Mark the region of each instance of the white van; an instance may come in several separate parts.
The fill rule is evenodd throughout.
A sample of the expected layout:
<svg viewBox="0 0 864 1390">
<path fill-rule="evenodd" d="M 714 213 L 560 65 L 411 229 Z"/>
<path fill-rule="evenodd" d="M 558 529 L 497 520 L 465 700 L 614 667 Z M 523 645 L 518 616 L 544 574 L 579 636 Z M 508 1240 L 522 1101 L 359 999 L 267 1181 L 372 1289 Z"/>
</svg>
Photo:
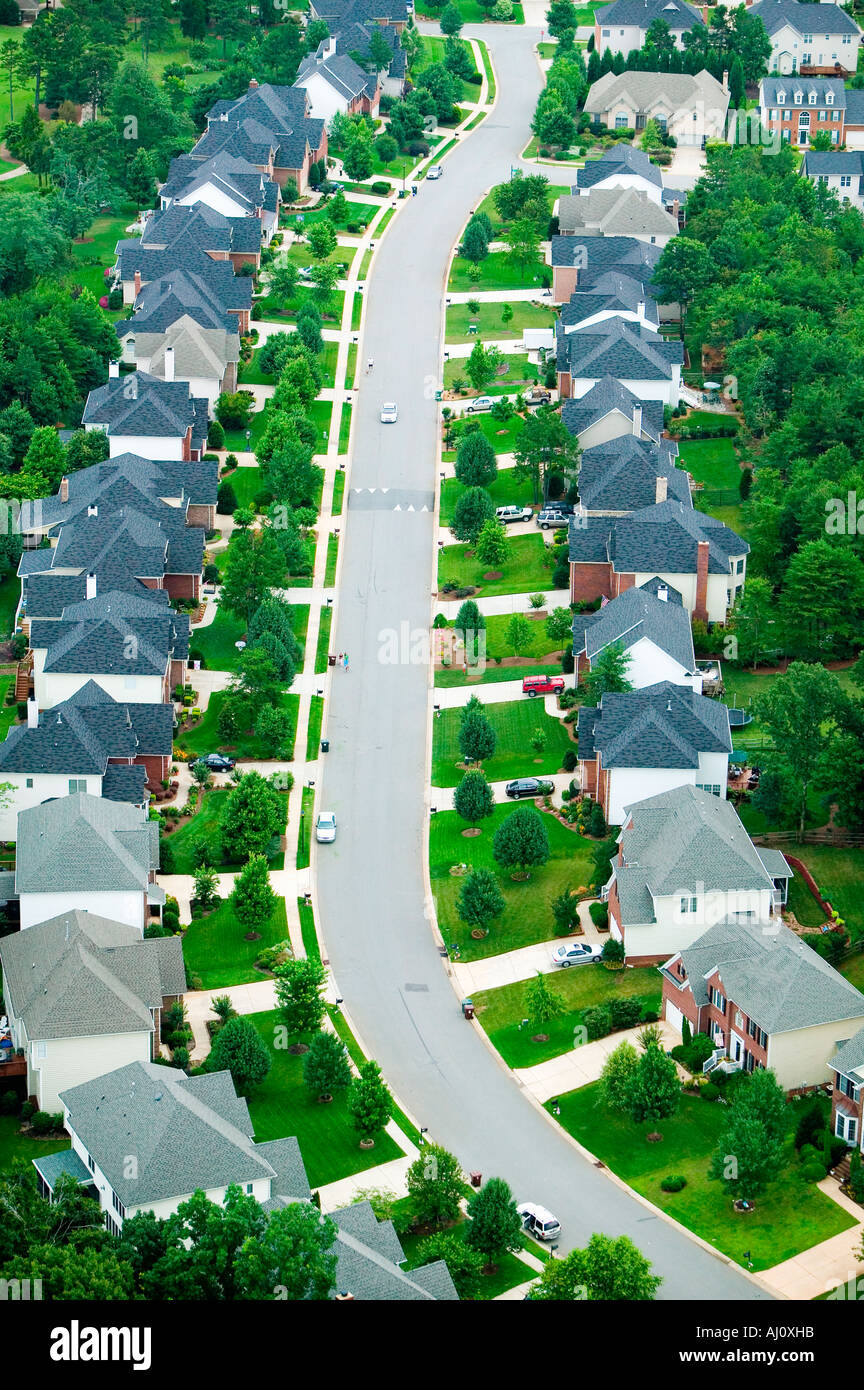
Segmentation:
<svg viewBox="0 0 864 1390">
<path fill-rule="evenodd" d="M 525 1231 L 537 1240 L 553 1241 L 561 1234 L 561 1225 L 555 1216 L 545 1208 L 535 1203 L 524 1203 L 517 1206 L 517 1210 L 522 1220 Z"/>
</svg>

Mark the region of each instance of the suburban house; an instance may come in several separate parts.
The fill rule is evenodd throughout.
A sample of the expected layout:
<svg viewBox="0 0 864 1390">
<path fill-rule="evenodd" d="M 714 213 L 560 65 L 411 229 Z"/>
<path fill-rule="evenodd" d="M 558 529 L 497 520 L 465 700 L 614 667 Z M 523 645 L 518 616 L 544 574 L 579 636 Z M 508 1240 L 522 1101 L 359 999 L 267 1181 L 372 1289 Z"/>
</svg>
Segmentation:
<svg viewBox="0 0 864 1390">
<path fill-rule="evenodd" d="M 324 119 L 310 114 L 309 94 L 301 87 L 258 83 L 252 78 L 246 91 L 235 100 L 221 99 L 207 113 L 207 128 L 191 152 L 191 159 L 208 160 L 219 153 L 241 156 L 281 189 L 291 179 L 301 195 L 307 190 L 311 164 L 326 159 L 328 149 L 327 128 Z M 337 29 L 328 21 L 331 33 Z"/>
<path fill-rule="evenodd" d="M 846 102 L 844 126 L 844 142 L 847 149 L 854 150 L 864 149 L 864 89 L 850 89 L 846 92 Z"/>
<path fill-rule="evenodd" d="M 139 238 L 119 240 L 117 244 L 115 274 L 124 291 L 124 304 L 135 301 L 134 274 L 141 252 L 163 252 L 174 248 L 180 257 L 187 255 L 189 246 L 195 246 L 215 262 L 229 261 L 236 274 L 245 264 L 260 268 L 261 226 L 258 219 L 245 217 L 227 217 L 202 203 L 192 207 L 175 205 L 164 211 L 155 211 L 148 219 Z M 178 255 L 172 264 L 177 265 Z"/>
<path fill-rule="evenodd" d="M 392 1221 L 378 1221 L 370 1203 L 362 1200 L 330 1214 L 337 1227 L 335 1250 L 337 1256 L 335 1301 L 456 1301 L 458 1297 L 445 1261 L 438 1260 L 408 1272 L 399 1267 L 407 1260 Z"/>
<path fill-rule="evenodd" d="M 574 290 L 567 302 L 561 306 L 558 322 L 559 331 L 569 333 L 582 328 L 589 328 L 612 319 L 621 319 L 654 332 L 658 332 L 660 319 L 658 307 L 649 287 L 640 279 L 638 271 L 632 276 L 617 270 L 610 270 L 599 275 L 587 288 Z"/>
<path fill-rule="evenodd" d="M 186 977 L 180 936 L 143 939 L 134 927 L 80 909 L 65 913 L 0 940 L 4 1000 L 14 1047 L 24 1049 L 27 1069 L 27 1095 L 34 1097 L 38 1109 L 56 1113 L 62 1108 L 59 1092 L 94 1080 L 110 1068 L 154 1060 L 159 1050 L 161 1013 L 185 993 Z"/>
<path fill-rule="evenodd" d="M 750 14 L 761 19 L 771 42 L 771 54 L 768 60 L 769 72 L 786 75 L 802 71 L 812 74 L 850 74 L 856 71 L 862 31 L 853 19 L 839 3 L 820 3 L 817 9 L 798 0 L 760 0 L 747 8 Z"/>
<path fill-rule="evenodd" d="M 681 595 L 668 587 L 655 582 L 644 587 L 625 590 L 616 598 L 603 604 L 597 612 L 576 613 L 573 618 L 573 647 L 575 682 L 577 686 L 591 670 L 598 656 L 610 647 L 616 647 L 625 653 L 628 659 L 626 675 L 633 689 L 637 690 L 666 681 L 685 686 L 701 694 L 703 679 L 696 666 L 690 618 L 683 606 Z"/>
<path fill-rule="evenodd" d="M 211 275 L 202 276 L 196 272 L 174 269 L 137 289 L 132 318 L 116 321 L 115 330 L 127 360 L 135 362 L 137 336 L 164 334 L 181 319 L 189 319 L 203 329 L 226 333 L 226 356 L 233 361 L 234 340 L 248 331 L 251 300 L 251 281 L 235 278 L 215 284 Z M 127 349 L 131 339 L 131 351 Z"/>
<path fill-rule="evenodd" d="M 236 391 L 240 353 L 240 339 L 237 331 L 228 331 L 224 327 L 204 328 L 193 317 L 184 314 L 163 331 L 141 332 L 133 318 L 131 330 L 125 321 L 121 342 L 123 363 L 133 365 L 139 370 L 166 382 L 181 381 L 186 383 L 196 399 L 206 399 L 209 416 L 214 416 L 216 402 L 221 392 L 232 393 Z"/>
<path fill-rule="evenodd" d="M 780 135 L 781 140 L 805 149 L 814 135 L 827 133 L 833 145 L 842 146 L 845 141 L 844 119 L 847 101 L 845 85 L 842 79 L 813 78 L 793 76 L 788 78 L 766 77 L 761 80 L 759 88 L 759 111 L 762 124 L 767 130 Z M 828 9 L 827 3 L 818 7 Z"/>
<path fill-rule="evenodd" d="M 828 1063 L 833 1076 L 832 1110 L 831 1123 L 833 1133 L 847 1142 L 850 1146 L 856 1145 L 864 1151 L 864 1027 L 847 1040 L 843 1040 Z"/>
<path fill-rule="evenodd" d="M 571 519 L 569 534 L 571 577 L 571 603 L 601 597 L 614 598 L 630 587 L 640 587 L 655 578 L 681 593 L 684 606 L 693 617 L 704 622 L 723 623 L 745 581 L 748 543 L 718 520 L 672 499 L 620 518 L 578 517 Z"/>
<path fill-rule="evenodd" d="M 564 195 L 558 201 L 558 234 L 573 236 L 632 236 L 640 240 L 663 247 L 679 230 L 678 219 L 650 198 L 644 190 L 595 188 L 582 195 Z"/>
<path fill-rule="evenodd" d="M 247 273 L 237 275 L 228 259 L 217 260 L 208 254 L 191 235 L 182 235 L 170 247 L 142 247 L 140 240 L 123 244 L 115 269 L 118 284 L 122 282 L 125 304 L 136 304 L 136 312 L 150 306 L 155 294 L 151 291 L 141 305 L 142 289 L 156 282 L 165 290 L 172 287 L 176 280 L 185 285 L 193 285 L 199 297 L 216 313 L 233 316 L 234 331 L 247 332 L 252 298 L 252 277 Z M 168 215 L 197 210 L 177 207 L 169 210 Z M 256 219 L 246 219 L 251 225 Z"/>
<path fill-rule="evenodd" d="M 660 19 L 668 26 L 671 36 L 678 47 L 682 47 L 683 34 L 696 26 L 707 22 L 703 17 L 703 8 L 689 4 L 684 0 L 614 0 L 611 4 L 601 7 L 594 17 L 594 40 L 597 51 L 602 52 L 607 48 L 625 55 L 644 46 L 647 32 L 654 20 Z"/>
<path fill-rule="evenodd" d="M 245 158 L 238 157 L 223 149 L 206 160 L 189 153 L 177 157 L 171 161 L 167 179 L 160 189 L 160 205 L 164 210 L 175 205 L 192 207 L 203 204 L 230 217 L 250 217 L 258 219 L 261 225 L 261 244 L 267 246 L 278 227 L 281 197 L 278 183 Z"/>
<path fill-rule="evenodd" d="M 407 88 L 407 54 L 401 43 L 401 31 L 393 24 L 380 24 L 368 21 L 354 21 L 339 29 L 333 36 L 336 55 L 347 54 L 364 65 L 370 58 L 370 47 L 373 36 L 377 34 L 391 49 L 391 60 L 388 67 L 377 75 L 383 95 L 399 98 L 403 96 Z"/>
<path fill-rule="evenodd" d="M 34 696 L 39 709 L 49 709 L 66 700 L 92 680 L 120 703 L 160 704 L 169 702 L 174 688 L 185 683 L 190 627 L 190 617 L 171 608 L 167 591 L 158 590 L 141 597 L 113 590 L 65 607 L 59 619 L 37 621 L 30 624 L 29 641 L 33 659 Z"/>
<path fill-rule="evenodd" d="M 598 159 L 587 161 L 575 174 L 575 182 L 571 187 L 571 194 L 579 196 L 584 195 L 592 189 L 631 189 L 644 192 L 651 200 L 659 204 L 663 203 L 662 175 L 658 166 L 652 163 L 647 153 L 627 143 L 611 145 Z"/>
<path fill-rule="evenodd" d="M 729 758 L 732 746 L 727 706 L 668 680 L 626 693 L 604 692 L 597 707 L 581 706 L 578 719 L 579 787 L 601 805 L 608 823 L 622 825 L 628 806 L 652 794 L 688 783 L 725 799 Z"/>
<path fill-rule="evenodd" d="M 851 203 L 860 212 L 864 212 L 864 153 L 858 150 L 836 151 L 819 151 L 807 150 L 801 172 L 816 186 L 822 186 L 836 193 L 840 203 Z"/>
<path fill-rule="evenodd" d="M 715 1044 L 714 1061 L 725 1070 L 771 1068 L 784 1090 L 821 1086 L 829 1080 L 837 1045 L 864 1025 L 864 996 L 793 932 L 778 922 L 770 927 L 741 918 L 712 924 L 692 945 L 677 952 L 663 964 L 663 1017 L 677 1029 L 686 1016 L 692 1031 L 710 1034 Z"/>
<path fill-rule="evenodd" d="M 638 439 L 659 443 L 664 434 L 663 403 L 659 401 L 643 401 L 610 374 L 603 377 L 586 393 L 577 399 L 571 398 L 563 402 L 561 413 L 562 419 L 569 432 L 577 438 L 583 450 L 631 433 Z"/>
<path fill-rule="evenodd" d="M 110 515 L 126 506 L 162 517 L 165 505 L 189 527 L 200 527 L 207 531 L 215 526 L 215 508 L 218 484 L 218 464 L 215 460 L 190 463 L 147 459 L 133 454 L 125 454 L 71 473 L 62 479 L 58 493 L 52 497 L 22 504 L 20 517 L 25 548 L 38 546 L 42 539 L 78 517 L 94 515 L 101 510 Z M 23 558 L 38 573 L 41 562 L 26 554 Z M 18 568 L 21 575 L 31 572 L 29 568 Z"/>
<path fill-rule="evenodd" d="M 578 237 L 558 234 L 550 238 L 548 262 L 553 269 L 552 300 L 558 304 L 567 302 L 578 286 L 580 290 L 593 287 L 599 278 L 612 271 L 630 275 L 634 278 L 649 281 L 661 254 L 661 248 L 632 237 L 608 236 Z"/>
<path fill-rule="evenodd" d="M 689 475 L 674 464 L 678 448 L 664 439 L 659 445 L 638 439 L 631 433 L 583 451 L 579 463 L 578 481 L 579 499 L 577 516 L 620 516 L 672 498 L 692 508 Z"/>
<path fill-rule="evenodd" d="M 679 146 L 704 147 L 707 140 L 725 140 L 729 102 L 728 79 L 720 83 L 705 69 L 695 75 L 631 70 L 618 74 L 608 72 L 591 85 L 583 107 L 593 122 L 614 130 L 630 129 L 641 133 L 651 119 L 655 121 L 662 134 L 672 135 Z"/>
<path fill-rule="evenodd" d="M 113 699 L 94 682 L 87 683 L 61 705 L 39 712 L 35 701 L 28 701 L 28 723 L 11 727 L 0 747 L 0 780 L 15 788 L 10 802 L 0 812 L 0 838 L 8 842 L 16 840 L 18 812 L 52 799 L 80 792 L 147 808 L 150 791 L 167 778 L 171 768 L 174 710 L 172 704 L 123 704 Z"/>
<path fill-rule="evenodd" d="M 109 363 L 109 381 L 89 393 L 82 419 L 85 429 L 101 429 L 108 434 L 111 457 L 132 453 L 155 459 L 199 462 L 205 449 L 208 424 L 208 402 L 204 397 L 195 397 L 186 381 L 165 380 L 141 371 L 120 375 L 118 362 Z"/>
<path fill-rule="evenodd" d="M 309 13 L 310 20 L 322 20 L 327 23 L 331 33 L 339 33 L 354 24 L 391 26 L 398 35 L 404 30 L 413 11 L 413 0 L 310 0 Z"/>
<path fill-rule="evenodd" d="M 159 822 L 149 819 L 146 809 L 78 792 L 24 810 L 19 814 L 14 889 L 20 904 L 21 930 L 77 910 L 96 913 L 112 921 L 124 923 L 141 935 L 153 915 L 158 918 L 166 894 L 155 882 L 159 863 Z"/>
<path fill-rule="evenodd" d="M 661 400 L 664 405 L 677 406 L 679 401 L 684 347 L 680 341 L 663 338 L 653 330 L 617 317 L 569 332 L 559 323 L 556 327 L 556 364 L 559 396 L 563 399 L 583 396 L 605 376 L 614 375 L 641 400 Z"/>
<path fill-rule="evenodd" d="M 306 90 L 310 115 L 322 119 L 328 124 L 337 113 L 345 116 L 362 115 L 377 117 L 381 92 L 377 74 L 368 72 L 346 52 L 337 52 L 336 39 L 328 36 L 314 53 L 302 58 L 294 86 Z"/>
<path fill-rule="evenodd" d="M 603 895 L 608 900 L 610 932 L 625 945 L 627 963 L 635 966 L 666 962 L 672 952 L 690 948 L 710 925 L 739 920 L 772 931 L 779 923 L 792 872 L 780 851 L 755 848 L 731 803 L 700 787 L 688 783 L 627 806 L 618 841 L 618 853 Z"/>
</svg>

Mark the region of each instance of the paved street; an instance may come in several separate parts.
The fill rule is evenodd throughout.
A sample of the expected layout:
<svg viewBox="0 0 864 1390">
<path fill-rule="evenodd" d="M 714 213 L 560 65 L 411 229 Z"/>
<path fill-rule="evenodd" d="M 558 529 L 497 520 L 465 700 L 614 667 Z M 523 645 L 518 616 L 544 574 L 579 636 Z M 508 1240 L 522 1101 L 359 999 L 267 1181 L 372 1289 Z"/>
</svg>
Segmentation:
<svg viewBox="0 0 864 1390">
<path fill-rule="evenodd" d="M 335 845 L 316 847 L 317 905 L 328 954 L 348 1017 L 417 1122 L 458 1155 L 465 1168 L 505 1176 L 519 1201 L 533 1199 L 550 1207 L 563 1223 L 562 1249 L 583 1243 L 593 1231 L 630 1235 L 664 1277 L 663 1298 L 732 1300 L 770 1297 L 756 1283 L 661 1219 L 583 1157 L 531 1101 L 462 1016 L 434 938 L 423 874 L 427 828 L 425 809 L 429 724 L 429 672 L 399 635 L 428 632 L 435 583 L 436 519 L 432 512 L 352 507 L 342 539 L 341 574 L 333 648 L 351 653 L 350 671 L 332 685 L 326 729 L 332 749 L 323 762 L 322 803 L 335 810 L 341 829 Z M 492 51 L 499 91 L 498 106 L 446 161 L 444 176 L 402 207 L 375 255 L 360 357 L 375 357 L 374 373 L 360 378 L 350 486 L 427 492 L 435 483 L 439 371 L 444 279 L 450 252 L 470 211 L 493 183 L 505 179 L 525 142 L 542 76 L 531 48 L 532 30 L 486 25 L 481 33 Z M 381 427 L 377 416 L 384 399 L 399 402 L 397 425 Z"/>
</svg>

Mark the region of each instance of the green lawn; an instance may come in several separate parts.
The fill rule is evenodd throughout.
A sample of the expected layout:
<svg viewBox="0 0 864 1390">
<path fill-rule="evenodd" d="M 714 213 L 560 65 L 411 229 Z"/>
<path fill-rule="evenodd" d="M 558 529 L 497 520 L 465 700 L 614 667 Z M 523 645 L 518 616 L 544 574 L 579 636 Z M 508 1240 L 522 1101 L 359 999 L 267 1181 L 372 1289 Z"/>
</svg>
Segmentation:
<svg viewBox="0 0 864 1390">
<path fill-rule="evenodd" d="M 359 224 L 365 228 L 378 211 L 376 207 L 349 197 L 347 201 L 348 215 L 342 223 L 333 225 L 338 235 L 354 235 L 347 230 L 347 223 Z M 300 230 L 322 220 L 329 220 L 327 210 L 328 205 L 326 202 L 317 207 L 285 217 L 280 217 L 280 229 L 290 228 L 294 230 Z M 349 248 L 343 248 L 346 252 Z"/>
<path fill-rule="evenodd" d="M 537 367 L 529 361 L 528 353 L 508 354 L 502 356 L 496 375 L 483 389 L 483 394 L 494 395 L 509 394 L 522 391 L 527 387 L 537 383 L 539 379 Z M 467 358 L 451 358 L 444 365 L 443 380 L 445 389 L 451 390 L 458 379 L 464 384 L 461 389 L 465 391 Z"/>
<path fill-rule="evenodd" d="M 530 880 L 514 882 L 506 871 L 499 872 L 492 855 L 494 831 L 518 803 L 497 804 L 492 816 L 483 823 L 481 836 L 467 838 L 461 833 L 467 827 L 454 811 L 438 812 L 430 821 L 430 873 L 440 929 L 445 942 L 459 944 L 462 961 L 478 960 L 553 938 L 554 927 L 549 901 L 568 888 L 587 890 L 586 886 L 591 876 L 594 842 L 578 835 L 548 814 L 543 817 L 552 855 L 546 865 L 532 870 Z M 449 874 L 451 867 L 462 863 L 495 871 L 506 905 L 504 913 L 493 923 L 489 936 L 479 941 L 472 939 L 470 931 L 458 917 L 457 904 L 463 878 Z"/>
<path fill-rule="evenodd" d="M 482 765 L 487 778 L 492 782 L 528 776 L 547 776 L 560 770 L 564 753 L 569 749 L 575 749 L 575 743 L 569 736 L 569 727 L 562 720 L 547 714 L 541 702 L 525 698 L 519 701 L 484 704 L 484 711 L 497 735 L 496 753 Z M 447 708 L 433 722 L 432 783 L 436 788 L 457 786 L 463 775 L 458 739 L 461 710 Z M 546 737 L 546 750 L 538 756 L 529 741 L 539 728 Z"/>
<path fill-rule="evenodd" d="M 359 1147 L 359 1138 L 351 1123 L 345 1092 L 337 1094 L 331 1103 L 322 1106 L 303 1084 L 303 1056 L 293 1055 L 280 1043 L 284 1041 L 280 1012 L 275 1010 L 248 1016 L 271 1052 L 271 1069 L 261 1086 L 250 1097 L 249 1106 L 256 1142 L 262 1142 L 291 1136 L 298 1140 L 310 1184 L 314 1189 L 400 1157 L 403 1150 L 385 1133 L 380 1134 L 373 1149 L 364 1150 Z"/>
<path fill-rule="evenodd" d="M 530 613 L 525 615 L 529 625 L 529 639 L 518 654 L 522 659 L 533 658 L 535 663 L 544 658 L 558 670 L 560 666 L 560 647 L 547 636 L 545 618 L 534 618 Z M 486 665 L 516 656 L 507 639 L 507 630 L 511 619 L 510 615 L 492 615 L 486 618 Z M 516 679 L 522 676 L 522 665 L 496 668 L 505 672 L 501 679 Z"/>
<path fill-rule="evenodd" d="M 454 0 L 466 24 L 479 24 L 488 20 L 487 12 L 483 10 L 476 0 Z M 440 9 L 428 10 L 421 3 L 418 9 L 418 17 L 427 17 L 437 21 L 440 17 Z M 512 24 L 524 24 L 524 15 L 520 3 L 514 3 Z"/>
<path fill-rule="evenodd" d="M 732 439 L 728 437 L 708 440 L 685 441 L 680 444 L 680 465 L 693 475 L 694 480 L 711 489 L 734 489 L 737 497 L 741 473 L 741 469 Z"/>
<path fill-rule="evenodd" d="M 423 69 L 431 65 L 444 63 L 445 41 L 444 37 L 423 36 L 420 59 L 412 70 L 413 78 Z M 480 87 L 463 79 L 461 79 L 461 95 L 457 99 L 473 105 L 477 104 L 480 94 Z M 477 70 L 471 45 L 465 40 L 460 40 L 461 47 L 467 53 L 475 74 Z"/>
<path fill-rule="evenodd" d="M 495 100 L 496 94 L 496 83 L 491 61 L 489 55 L 487 46 L 483 41 L 479 41 L 479 45 L 487 81 L 487 100 L 490 104 Z"/>
<path fill-rule="evenodd" d="M 311 787 L 304 787 L 302 792 L 301 815 L 296 855 L 296 869 L 304 869 L 309 866 L 311 846 L 311 839 L 313 831 L 315 790 Z"/>
<path fill-rule="evenodd" d="M 236 670 L 240 653 L 235 644 L 246 637 L 246 623 L 218 606 L 213 622 L 207 626 L 193 629 L 190 636 L 190 659 L 201 659 L 205 669 L 232 672 Z M 302 648 L 305 642 L 309 611 L 308 604 L 290 605 L 290 613 L 293 629 Z"/>
<path fill-rule="evenodd" d="M 756 1202 L 754 1210 L 743 1216 L 735 1213 L 719 1182 L 706 1179 L 709 1157 L 719 1142 L 727 1108 L 696 1097 L 682 1097 L 678 1114 L 657 1124 L 653 1121 L 635 1125 L 628 1117 L 611 1113 L 603 1103 L 598 1082 L 559 1098 L 561 1126 L 641 1194 L 735 1262 L 746 1267 L 746 1250 L 756 1271 L 767 1269 L 855 1225 L 854 1218 L 799 1176 L 795 1160 Z M 687 1178 L 687 1186 L 679 1193 L 664 1193 L 659 1186 L 663 1176 L 680 1174 Z M 647 1133 L 659 1129 L 663 1136 L 662 1143 L 647 1143 Z"/>
<path fill-rule="evenodd" d="M 841 964 L 840 971 L 855 987 L 864 992 L 864 952 L 858 952 Z"/>
<path fill-rule="evenodd" d="M 39 1140 L 18 1133 L 21 1122 L 17 1116 L 0 1116 L 0 1174 L 7 1174 L 23 1165 L 28 1169 L 32 1159 L 70 1148 L 70 1139 L 51 1139 Z"/>
<path fill-rule="evenodd" d="M 310 711 L 307 735 L 306 758 L 307 762 L 315 760 L 319 755 L 320 750 L 319 746 L 324 708 L 324 698 L 313 694 L 310 699 Z"/>
<path fill-rule="evenodd" d="M 0 672 L 0 740 L 5 739 L 10 728 L 17 720 L 17 703 L 7 704 L 6 697 L 15 678 L 13 672 L 4 673 Z"/>
<path fill-rule="evenodd" d="M 345 486 L 345 472 L 343 468 L 339 468 L 334 477 L 331 508 L 331 515 L 336 516 L 341 515 L 343 509 Z"/>
<path fill-rule="evenodd" d="M 470 422 L 466 417 L 466 423 L 479 423 L 481 430 L 497 454 L 512 453 L 525 422 L 524 417 L 514 413 L 505 421 L 497 420 L 490 414 L 475 415 Z M 446 461 L 455 460 L 457 442 L 464 432 L 464 426 L 455 422 L 450 429 L 453 447 L 445 450 L 442 457 Z M 445 444 L 449 443 L 445 433 Z M 507 501 L 515 500 L 508 496 Z M 494 485 L 489 490 L 494 492 Z"/>
<path fill-rule="evenodd" d="M 193 875 L 196 867 L 192 854 L 192 846 L 202 838 L 210 841 L 219 834 L 219 829 L 230 794 L 230 788 L 221 789 L 206 792 L 195 816 L 168 836 L 175 858 L 175 873 Z M 284 853 L 281 848 L 278 837 L 274 837 L 266 851 L 271 868 L 280 869 L 284 867 Z M 229 872 L 241 870 L 244 861 L 234 861 L 223 859 L 218 864 L 219 869 Z M 287 823 L 288 807 L 288 798 L 283 796 L 284 823 Z"/>
<path fill-rule="evenodd" d="M 363 295 L 358 291 L 353 296 L 351 320 L 351 330 L 355 332 L 359 330 L 361 324 L 363 311 Z"/>
<path fill-rule="evenodd" d="M 337 448 L 339 454 L 347 454 L 350 436 L 352 414 L 352 407 L 350 403 L 345 403 L 342 408 Z"/>
<path fill-rule="evenodd" d="M 474 556 L 468 544 L 457 544 L 446 546 L 439 551 L 438 588 L 440 593 L 446 583 L 451 582 L 460 588 L 473 586 L 485 596 L 541 591 L 550 591 L 553 567 L 551 549 L 547 547 L 539 533 L 508 538 L 506 558 L 499 571 L 491 571 Z M 500 572 L 501 578 L 487 579 L 483 575 Z"/>
<path fill-rule="evenodd" d="M 490 252 L 480 266 L 480 278 L 475 282 L 471 277 L 472 263 L 458 255 L 454 259 L 447 287 L 448 291 L 454 292 L 525 289 L 533 285 L 542 285 L 544 273 L 548 279 L 551 272 L 539 258 L 532 264 L 517 265 L 511 260 L 509 251 Z"/>
<path fill-rule="evenodd" d="M 615 998 L 640 998 L 644 1012 L 660 1012 L 662 985 L 658 970 L 651 968 L 629 968 L 622 971 L 608 971 L 601 965 L 588 965 L 566 969 L 548 977 L 550 986 L 565 1006 L 566 1013 L 535 1030 L 529 1025 L 523 1028 L 519 1026 L 526 1012 L 525 997 L 529 980 L 473 994 L 478 1018 L 493 1044 L 511 1068 L 530 1067 L 571 1050 L 576 1045 L 575 1030 L 582 1023 L 584 1009 L 611 1002 Z M 548 1033 L 548 1042 L 532 1042 L 533 1033 Z"/>
<path fill-rule="evenodd" d="M 255 497 L 260 493 L 265 490 L 261 468 L 257 465 L 253 466 L 242 465 L 227 475 L 226 480 L 230 482 L 238 501 L 238 507 L 254 510 Z"/>
<path fill-rule="evenodd" d="M 207 916 L 193 920 L 184 933 L 183 942 L 184 959 L 190 974 L 199 976 L 204 990 L 228 987 L 264 979 L 265 975 L 255 969 L 255 961 L 263 949 L 289 939 L 284 899 L 280 898 L 268 923 L 264 928 L 258 941 L 246 941 L 242 925 L 235 918 L 228 902 L 224 901 L 216 910 Z"/>
<path fill-rule="evenodd" d="M 354 387 L 357 365 L 357 343 L 351 343 L 348 348 L 344 384 L 345 388 L 349 390 Z"/>
<path fill-rule="evenodd" d="M 434 686 L 440 688 L 452 688 L 482 684 L 498 683 L 514 679 L 514 667 L 487 666 L 482 673 L 464 673 L 461 667 L 448 669 L 436 669 L 434 677 Z M 551 664 L 531 663 L 515 668 L 515 675 L 522 679 L 528 675 L 561 675 L 560 662 Z"/>
<path fill-rule="evenodd" d="M 864 848 L 838 848 L 827 845 L 793 844 L 788 847 L 789 853 L 801 860 L 810 871 L 825 898 L 845 921 L 853 939 L 859 939 L 864 933 Z M 813 925 L 821 924 L 824 919 L 811 897 L 813 907 L 819 919 Z"/>
<path fill-rule="evenodd" d="M 324 581 L 324 587 L 330 587 L 335 583 L 335 579 L 338 556 L 339 537 L 331 533 L 328 537 L 327 544 L 326 561 Z"/>
<path fill-rule="evenodd" d="M 314 668 L 314 674 L 322 674 L 326 672 L 333 612 L 332 608 L 324 606 L 321 610 Z"/>
<path fill-rule="evenodd" d="M 294 322 L 299 311 L 303 304 L 310 300 L 317 306 L 327 327 L 338 327 L 341 323 L 344 304 L 344 291 L 335 289 L 331 292 L 326 310 L 322 308 L 311 289 L 299 284 L 291 298 L 282 303 L 266 295 L 254 301 L 252 318 L 254 327 L 255 321 L 278 322 Z"/>
<path fill-rule="evenodd" d="M 133 203 L 124 203 L 118 214 L 96 217 L 85 235 L 85 241 L 73 243 L 71 248 L 75 266 L 70 273 L 70 281 L 81 284 L 98 298 L 106 293 L 104 270 L 116 262 L 115 249 L 118 240 L 130 238 L 126 228 L 135 220 L 137 209 Z M 113 311 L 112 317 L 119 317 L 123 311 Z M 13 179 L 12 183 L 16 188 L 20 181 Z"/>
<path fill-rule="evenodd" d="M 21 582 L 15 574 L 9 574 L 0 583 L 0 638 L 8 638 L 12 633 L 15 616 L 21 593 Z"/>
<path fill-rule="evenodd" d="M 481 301 L 479 313 L 472 313 L 464 303 L 452 306 L 446 312 L 445 342 L 454 344 L 472 342 L 476 339 L 519 339 L 525 328 L 543 328 L 552 326 L 555 320 L 554 311 L 547 306 L 529 302 L 515 301 L 508 305 L 513 311 L 513 318 L 506 324 L 501 320 L 506 301 L 499 303 Z M 469 325 L 476 325 L 476 331 L 469 333 Z"/>
<path fill-rule="evenodd" d="M 239 760 L 258 760 L 269 759 L 272 755 L 272 749 L 251 732 L 241 735 L 236 744 L 222 742 L 218 732 L 218 713 L 226 692 L 216 691 L 211 697 L 202 719 L 194 728 L 182 732 L 175 741 L 178 749 L 200 755 L 215 751 L 227 752 Z M 293 757 L 293 732 L 296 728 L 299 700 L 299 695 L 286 693 L 279 703 L 288 713 L 291 719 L 292 731 L 289 737 L 288 761 Z"/>
<path fill-rule="evenodd" d="M 481 1285 L 477 1301 L 491 1301 L 508 1290 L 524 1284 L 537 1277 L 537 1272 L 516 1254 L 509 1252 L 498 1260 L 494 1272 L 482 1274 Z M 399 1237 L 406 1256 L 406 1262 L 403 1268 L 409 1271 L 421 1267 L 420 1248 L 427 1238 L 425 1234 L 409 1231 Z M 447 1228 L 447 1233 L 463 1241 L 472 1223 L 466 1218 L 462 1218 L 456 1226 Z"/>
<path fill-rule="evenodd" d="M 500 469 L 495 481 L 486 488 L 496 507 L 506 505 L 533 506 L 533 493 L 530 478 L 518 479 L 515 468 Z M 442 525 L 449 525 L 459 498 L 466 489 L 456 478 L 448 478 L 442 481 L 440 508 Z"/>
</svg>

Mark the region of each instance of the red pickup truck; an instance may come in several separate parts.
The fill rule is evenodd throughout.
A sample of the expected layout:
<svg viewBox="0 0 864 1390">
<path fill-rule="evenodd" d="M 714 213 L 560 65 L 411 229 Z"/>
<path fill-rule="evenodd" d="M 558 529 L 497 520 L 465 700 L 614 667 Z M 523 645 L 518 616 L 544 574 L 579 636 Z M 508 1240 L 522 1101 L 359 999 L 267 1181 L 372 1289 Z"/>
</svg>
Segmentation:
<svg viewBox="0 0 864 1390">
<path fill-rule="evenodd" d="M 545 676 L 524 677 L 522 687 L 523 693 L 531 697 L 553 693 L 560 694 L 565 688 L 565 682 L 563 677 Z"/>
</svg>

